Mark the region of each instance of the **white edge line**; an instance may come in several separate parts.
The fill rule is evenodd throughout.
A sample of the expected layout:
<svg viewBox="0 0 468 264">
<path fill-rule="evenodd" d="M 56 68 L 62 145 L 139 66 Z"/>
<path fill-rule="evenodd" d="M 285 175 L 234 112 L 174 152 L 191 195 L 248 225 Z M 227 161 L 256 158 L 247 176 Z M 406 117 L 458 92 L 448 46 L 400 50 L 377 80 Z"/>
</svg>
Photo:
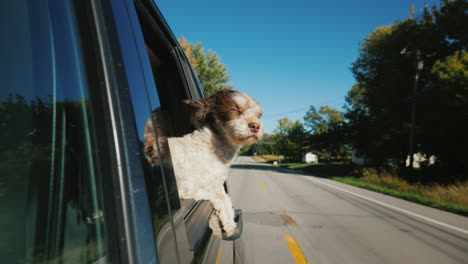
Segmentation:
<svg viewBox="0 0 468 264">
<path fill-rule="evenodd" d="M 318 180 L 308 177 L 306 178 L 308 179 L 321 184 L 332 188 L 355 196 L 360 198 L 389 208 L 396 211 L 410 215 L 414 217 L 422 219 L 434 224 L 435 224 L 454 230 L 460 232 L 464 234 L 468 234 L 468 230 L 467 230 L 454 226 L 426 217 L 422 215 L 411 212 L 391 205 L 374 199 L 363 196 L 347 190 L 337 187 L 327 183 L 322 182 Z"/>
</svg>

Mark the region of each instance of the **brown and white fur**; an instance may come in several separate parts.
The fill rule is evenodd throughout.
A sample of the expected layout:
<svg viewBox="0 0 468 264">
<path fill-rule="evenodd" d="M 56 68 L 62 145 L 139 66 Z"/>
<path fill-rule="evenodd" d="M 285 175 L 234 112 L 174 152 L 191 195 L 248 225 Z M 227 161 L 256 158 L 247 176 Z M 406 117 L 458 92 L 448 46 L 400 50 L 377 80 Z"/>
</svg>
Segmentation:
<svg viewBox="0 0 468 264">
<path fill-rule="evenodd" d="M 234 220 L 234 212 L 231 199 L 225 191 L 224 184 L 228 177 L 228 171 L 242 145 L 251 145 L 263 137 L 263 125 L 260 119 L 263 111 L 257 102 L 245 94 L 234 90 L 224 90 L 216 93 L 211 96 L 201 100 L 195 101 L 184 101 L 192 110 L 192 121 L 198 128 L 193 132 L 182 137 L 176 137 L 168 138 L 168 142 L 180 197 L 182 199 L 207 200 L 211 202 L 215 211 L 210 218 L 210 227 L 216 237 L 221 237 L 223 229 L 228 237 L 232 235 L 236 228 Z"/>
</svg>

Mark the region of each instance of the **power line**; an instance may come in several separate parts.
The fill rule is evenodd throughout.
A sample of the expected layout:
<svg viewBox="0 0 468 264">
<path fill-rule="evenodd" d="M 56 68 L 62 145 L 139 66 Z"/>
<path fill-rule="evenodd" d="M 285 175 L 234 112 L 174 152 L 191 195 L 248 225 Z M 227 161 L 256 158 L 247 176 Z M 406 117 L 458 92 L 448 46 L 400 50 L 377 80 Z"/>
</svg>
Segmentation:
<svg viewBox="0 0 468 264">
<path fill-rule="evenodd" d="M 303 107 L 293 110 L 285 112 L 278 113 L 272 114 L 268 114 L 264 115 L 265 118 L 276 117 L 278 116 L 290 114 L 304 111 L 308 109 L 309 109 L 310 106 L 306 106 L 308 107 Z"/>
<path fill-rule="evenodd" d="M 264 114 L 264 117 L 262 118 L 266 119 L 281 116 L 295 113 L 304 111 L 310 109 L 310 106 L 315 105 L 320 105 L 318 106 L 327 105 L 333 106 L 335 105 L 342 104 L 340 103 L 330 104 L 330 102 L 334 102 L 343 98 L 341 95 L 340 97 L 339 97 L 316 104 L 313 104 L 299 108 L 292 110 L 284 112 L 277 113 L 271 114 Z"/>
</svg>

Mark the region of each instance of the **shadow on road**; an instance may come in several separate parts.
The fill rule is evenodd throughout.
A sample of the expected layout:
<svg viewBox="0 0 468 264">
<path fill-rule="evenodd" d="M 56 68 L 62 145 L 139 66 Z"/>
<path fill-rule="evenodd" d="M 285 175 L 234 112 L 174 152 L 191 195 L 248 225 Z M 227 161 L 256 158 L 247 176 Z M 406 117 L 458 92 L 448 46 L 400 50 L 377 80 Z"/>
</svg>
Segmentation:
<svg viewBox="0 0 468 264">
<path fill-rule="evenodd" d="M 231 165 L 231 168 L 240 169 L 244 169 L 261 170 L 276 170 L 279 168 L 275 167 L 261 164 L 255 165 L 257 164 L 235 164 Z"/>
<path fill-rule="evenodd" d="M 253 163 L 249 164 L 235 164 L 230 167 L 233 169 L 243 169 L 254 170 L 271 171 L 281 173 L 286 173 L 294 175 L 309 176 L 313 176 L 322 178 L 341 177 L 347 176 L 351 175 L 353 170 L 354 166 L 350 165 L 334 164 L 319 164 L 301 169 L 294 170 L 277 166 L 270 165 L 259 163 Z"/>
</svg>

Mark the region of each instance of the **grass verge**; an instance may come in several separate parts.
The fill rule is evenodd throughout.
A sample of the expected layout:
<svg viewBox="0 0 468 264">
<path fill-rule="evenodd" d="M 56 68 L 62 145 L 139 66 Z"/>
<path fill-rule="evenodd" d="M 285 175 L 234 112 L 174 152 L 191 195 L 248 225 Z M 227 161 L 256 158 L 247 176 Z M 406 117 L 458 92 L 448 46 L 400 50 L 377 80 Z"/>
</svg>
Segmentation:
<svg viewBox="0 0 468 264">
<path fill-rule="evenodd" d="M 355 177 L 331 177 L 331 179 L 347 184 L 362 188 L 368 189 L 374 191 L 386 194 L 395 197 L 421 204 L 443 210 L 462 215 L 468 216 L 468 207 L 449 202 L 434 199 L 423 196 L 417 193 L 402 191 L 397 190 L 366 182 L 359 178 Z"/>
<path fill-rule="evenodd" d="M 468 182 L 463 182 L 449 185 L 431 184 L 433 185 L 411 184 L 406 181 L 387 172 L 378 172 L 377 170 L 369 168 L 360 168 L 344 162 L 334 162 L 330 163 L 307 164 L 305 163 L 290 163 L 282 164 L 279 166 L 300 171 L 313 176 L 332 179 L 340 182 L 358 187 L 367 189 L 410 201 L 461 215 L 468 216 Z"/>
<path fill-rule="evenodd" d="M 255 156 L 251 156 L 255 161 L 265 163 L 273 163 L 275 161 L 283 160 L 284 158 L 284 156 L 276 155 L 259 155 Z"/>
</svg>

